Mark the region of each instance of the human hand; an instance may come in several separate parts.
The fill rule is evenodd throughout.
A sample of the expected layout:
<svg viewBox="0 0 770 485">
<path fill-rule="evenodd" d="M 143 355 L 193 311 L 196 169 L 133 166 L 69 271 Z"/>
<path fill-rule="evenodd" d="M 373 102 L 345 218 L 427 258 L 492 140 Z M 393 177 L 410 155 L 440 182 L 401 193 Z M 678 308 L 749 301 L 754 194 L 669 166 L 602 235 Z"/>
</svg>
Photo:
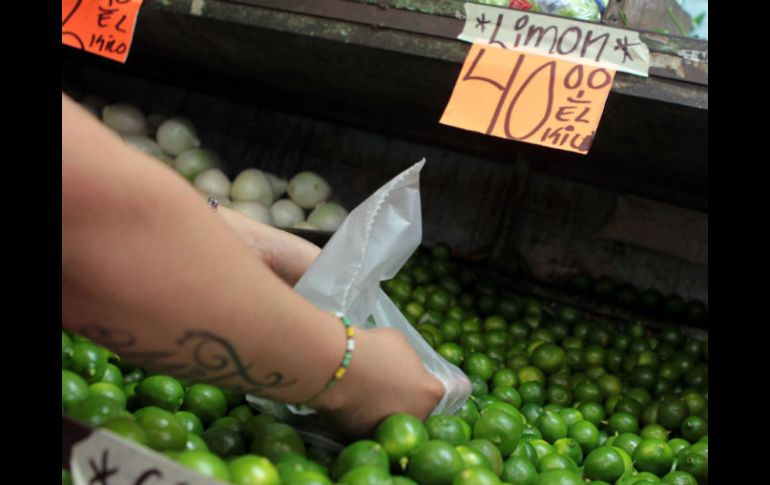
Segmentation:
<svg viewBox="0 0 770 485">
<path fill-rule="evenodd" d="M 256 221 L 236 211 L 220 206 L 217 211 L 228 224 L 259 258 L 290 286 L 294 286 L 320 253 L 320 248 L 306 240 L 287 232 Z"/>
<path fill-rule="evenodd" d="M 422 419 L 426 419 L 446 392 L 443 384 L 425 369 L 424 365 L 402 332 L 389 328 L 379 328 L 369 330 L 357 329 L 355 340 L 356 346 L 346 375 L 335 387 L 325 392 L 308 404 L 318 410 L 319 415 L 331 421 L 337 428 L 353 437 L 371 432 L 381 420 L 396 412 L 405 412 Z"/>
</svg>

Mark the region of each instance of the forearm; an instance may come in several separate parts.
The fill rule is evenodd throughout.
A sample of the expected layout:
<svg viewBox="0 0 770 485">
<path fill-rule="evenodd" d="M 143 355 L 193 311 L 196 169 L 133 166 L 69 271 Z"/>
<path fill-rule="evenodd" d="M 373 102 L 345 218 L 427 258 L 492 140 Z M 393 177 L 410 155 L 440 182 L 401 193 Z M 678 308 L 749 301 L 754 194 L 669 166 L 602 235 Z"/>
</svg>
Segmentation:
<svg viewBox="0 0 770 485">
<path fill-rule="evenodd" d="M 344 336 L 341 324 L 297 295 L 247 248 L 221 218 L 212 212 L 189 185 L 163 165 L 132 149 L 68 100 L 63 99 L 62 200 L 62 309 L 64 326 L 74 331 L 82 331 L 135 363 L 160 372 L 233 386 L 289 402 L 305 399 L 323 386 L 343 355 Z"/>
</svg>

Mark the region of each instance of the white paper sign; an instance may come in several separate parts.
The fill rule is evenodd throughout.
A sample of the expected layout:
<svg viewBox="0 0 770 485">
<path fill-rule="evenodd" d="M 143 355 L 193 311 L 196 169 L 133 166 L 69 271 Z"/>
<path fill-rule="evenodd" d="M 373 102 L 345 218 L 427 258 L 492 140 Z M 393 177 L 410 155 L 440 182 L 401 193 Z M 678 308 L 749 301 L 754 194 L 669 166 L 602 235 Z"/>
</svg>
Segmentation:
<svg viewBox="0 0 770 485">
<path fill-rule="evenodd" d="M 614 28 L 597 24 L 472 3 L 465 3 L 466 19 L 464 27 L 458 39 L 473 43 L 477 43 L 564 59 L 573 62 L 611 69 L 640 76 L 647 77 L 650 61 L 649 50 L 635 31 Z"/>
<path fill-rule="evenodd" d="M 209 478 L 188 469 L 145 447 L 120 438 L 105 430 L 96 430 L 90 435 L 73 446 L 70 461 L 70 469 L 74 485 L 222 485 L 226 483 Z"/>
</svg>

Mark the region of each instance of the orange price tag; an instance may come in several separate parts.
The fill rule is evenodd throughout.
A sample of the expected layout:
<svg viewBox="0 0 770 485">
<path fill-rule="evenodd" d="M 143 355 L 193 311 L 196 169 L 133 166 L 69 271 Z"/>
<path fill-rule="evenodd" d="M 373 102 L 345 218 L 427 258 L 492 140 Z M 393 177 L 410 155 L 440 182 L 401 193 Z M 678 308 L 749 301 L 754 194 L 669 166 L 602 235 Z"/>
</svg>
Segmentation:
<svg viewBox="0 0 770 485">
<path fill-rule="evenodd" d="M 473 44 L 464 64 L 440 123 L 493 136 L 586 154 L 594 138 L 616 71 L 533 54 L 477 44 Z"/>
<path fill-rule="evenodd" d="M 131 45 L 138 13 L 143 0 L 62 0 L 62 44 L 81 49 L 123 63 L 125 62 Z"/>
</svg>

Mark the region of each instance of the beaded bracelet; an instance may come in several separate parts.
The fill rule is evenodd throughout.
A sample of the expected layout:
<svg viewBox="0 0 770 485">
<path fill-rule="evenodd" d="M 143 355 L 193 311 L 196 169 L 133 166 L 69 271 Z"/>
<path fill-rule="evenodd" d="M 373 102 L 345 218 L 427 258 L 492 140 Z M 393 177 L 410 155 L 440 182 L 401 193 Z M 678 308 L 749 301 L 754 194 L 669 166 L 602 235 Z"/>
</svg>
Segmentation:
<svg viewBox="0 0 770 485">
<path fill-rule="evenodd" d="M 339 368 L 333 373 L 332 377 L 321 391 L 300 405 L 301 406 L 305 406 L 319 397 L 320 395 L 334 387 L 345 375 L 352 357 L 353 350 L 355 349 L 355 341 L 354 339 L 355 331 L 350 320 L 343 314 L 336 312 L 333 315 L 341 320 L 345 328 L 346 342 L 345 353 Z"/>
</svg>

